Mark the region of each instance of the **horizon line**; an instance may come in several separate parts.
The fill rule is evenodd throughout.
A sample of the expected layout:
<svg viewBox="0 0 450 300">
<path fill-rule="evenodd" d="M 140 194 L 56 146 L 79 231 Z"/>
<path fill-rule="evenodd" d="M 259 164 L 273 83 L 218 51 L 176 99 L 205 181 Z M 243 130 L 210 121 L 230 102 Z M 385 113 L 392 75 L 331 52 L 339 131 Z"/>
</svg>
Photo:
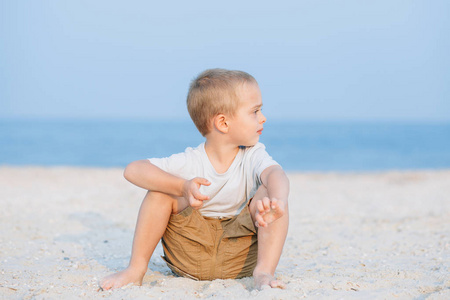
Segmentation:
<svg viewBox="0 0 450 300">
<path fill-rule="evenodd" d="M 141 116 L 137 117 L 123 116 L 90 116 L 86 117 L 74 116 L 67 117 L 63 116 L 0 116 L 0 122 L 3 121 L 108 121 L 151 122 L 175 122 L 179 123 L 192 122 L 191 118 L 167 117 L 145 117 Z M 293 123 L 291 122 L 306 123 L 450 123 L 450 119 L 411 118 L 295 118 L 271 117 L 268 123 L 273 121 L 279 123 L 286 122 Z"/>
</svg>

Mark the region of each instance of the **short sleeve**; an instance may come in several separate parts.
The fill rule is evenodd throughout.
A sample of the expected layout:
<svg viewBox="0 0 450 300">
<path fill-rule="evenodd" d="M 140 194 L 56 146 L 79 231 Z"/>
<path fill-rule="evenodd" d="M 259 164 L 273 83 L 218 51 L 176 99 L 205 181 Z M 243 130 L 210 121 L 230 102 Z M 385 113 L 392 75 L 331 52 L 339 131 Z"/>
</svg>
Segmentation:
<svg viewBox="0 0 450 300">
<path fill-rule="evenodd" d="M 255 177 L 259 180 L 262 173 L 265 169 L 271 166 L 276 165 L 280 165 L 266 152 L 265 147 L 262 143 L 258 143 L 253 147 L 251 155 L 251 163 L 254 174 Z"/>
<path fill-rule="evenodd" d="M 174 175 L 176 175 L 180 174 L 185 167 L 187 161 L 187 157 L 186 153 L 177 153 L 179 154 L 174 154 L 169 157 L 161 158 L 149 158 L 150 162 L 164 171 Z"/>
</svg>

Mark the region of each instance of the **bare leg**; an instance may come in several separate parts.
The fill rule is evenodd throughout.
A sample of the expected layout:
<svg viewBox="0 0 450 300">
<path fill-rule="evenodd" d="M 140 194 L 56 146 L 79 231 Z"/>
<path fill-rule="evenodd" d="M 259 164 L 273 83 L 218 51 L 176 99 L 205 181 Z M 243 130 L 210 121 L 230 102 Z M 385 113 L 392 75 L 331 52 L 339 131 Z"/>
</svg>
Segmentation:
<svg viewBox="0 0 450 300">
<path fill-rule="evenodd" d="M 264 286 L 269 286 L 273 288 L 284 288 L 286 284 L 274 278 L 274 273 L 279 261 L 287 234 L 289 222 L 289 217 L 287 203 L 284 206 L 282 201 L 278 201 L 275 208 L 268 214 L 264 221 L 270 224 L 266 227 L 258 227 L 258 249 L 257 264 L 253 273 L 256 287 L 260 289 Z M 266 188 L 264 186 L 260 186 L 249 206 L 250 212 L 254 222 L 258 210 L 256 198 L 258 200 L 268 196 Z"/>
<path fill-rule="evenodd" d="M 157 192 L 148 192 L 143 201 L 140 208 L 133 241 L 132 252 L 128 267 L 122 271 L 110 275 L 104 278 L 100 283 L 100 287 L 105 290 L 113 289 L 121 287 L 131 283 L 137 285 L 141 285 L 144 276 L 147 270 L 148 263 L 154 250 L 165 231 L 171 214 L 183 210 L 188 204 L 178 200 L 175 198 L 165 194 Z"/>
</svg>

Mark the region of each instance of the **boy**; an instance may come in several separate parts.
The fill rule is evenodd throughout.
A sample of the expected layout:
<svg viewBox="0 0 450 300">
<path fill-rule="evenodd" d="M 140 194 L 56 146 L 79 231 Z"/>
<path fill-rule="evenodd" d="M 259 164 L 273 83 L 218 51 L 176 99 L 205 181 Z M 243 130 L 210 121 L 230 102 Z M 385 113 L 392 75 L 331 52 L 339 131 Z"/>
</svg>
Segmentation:
<svg viewBox="0 0 450 300">
<path fill-rule="evenodd" d="M 124 175 L 131 183 L 148 190 L 139 212 L 129 266 L 124 270 L 104 278 L 100 284 L 102 289 L 117 288 L 131 283 L 141 285 L 151 256 L 161 238 L 164 251 L 164 259 L 174 274 L 198 280 L 207 280 L 244 277 L 253 275 L 256 288 L 266 286 L 284 288 L 284 283 L 274 278 L 274 273 L 279 260 L 288 230 L 288 204 L 289 182 L 283 170 L 267 153 L 264 146 L 258 142 L 266 119 L 261 111 L 262 103 L 261 92 L 255 79 L 246 72 L 212 69 L 202 72 L 191 84 L 187 99 L 188 110 L 193 121 L 206 141 L 196 148 L 187 148 L 185 152 L 167 158 L 136 161 L 126 167 Z"/>
</svg>

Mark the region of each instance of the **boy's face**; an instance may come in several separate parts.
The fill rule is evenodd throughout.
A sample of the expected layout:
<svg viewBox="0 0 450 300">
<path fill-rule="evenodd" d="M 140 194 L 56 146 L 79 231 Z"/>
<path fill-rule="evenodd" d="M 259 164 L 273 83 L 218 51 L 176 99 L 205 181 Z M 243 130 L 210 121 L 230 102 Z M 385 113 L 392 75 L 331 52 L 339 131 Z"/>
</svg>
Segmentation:
<svg viewBox="0 0 450 300">
<path fill-rule="evenodd" d="M 261 113 L 262 101 L 261 93 L 259 87 L 256 83 L 245 83 L 238 87 L 237 94 L 240 103 L 234 116 L 234 117 L 229 120 L 229 133 L 233 143 L 235 143 L 239 146 L 253 146 L 258 142 L 263 129 L 263 124 L 266 120 L 265 116 Z"/>
</svg>

